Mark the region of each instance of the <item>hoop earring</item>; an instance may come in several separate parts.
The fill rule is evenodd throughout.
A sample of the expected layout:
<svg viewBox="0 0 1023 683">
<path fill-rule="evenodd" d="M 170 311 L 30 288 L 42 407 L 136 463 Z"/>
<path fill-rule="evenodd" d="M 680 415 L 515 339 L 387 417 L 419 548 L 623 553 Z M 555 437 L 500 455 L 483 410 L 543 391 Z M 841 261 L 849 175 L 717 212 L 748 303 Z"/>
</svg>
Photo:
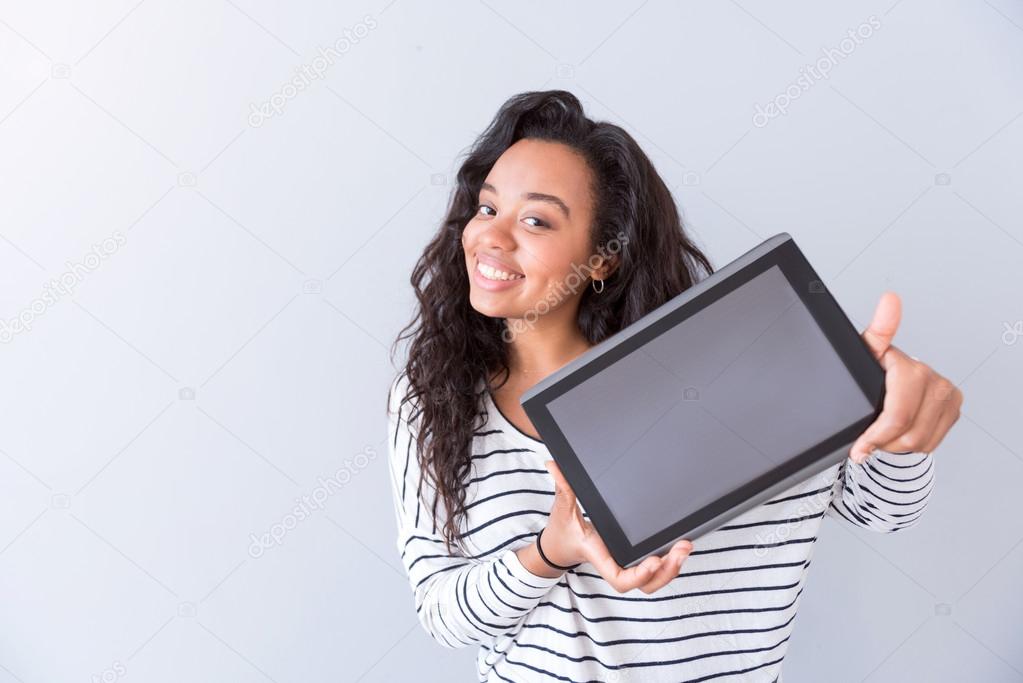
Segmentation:
<svg viewBox="0 0 1023 683">
<path fill-rule="evenodd" d="M 600 294 L 604 289 L 604 282 L 601 278 L 601 280 L 595 280 L 591 281 L 591 285 L 595 293 Z M 597 286 L 598 282 L 600 286 L 598 290 Z"/>
</svg>

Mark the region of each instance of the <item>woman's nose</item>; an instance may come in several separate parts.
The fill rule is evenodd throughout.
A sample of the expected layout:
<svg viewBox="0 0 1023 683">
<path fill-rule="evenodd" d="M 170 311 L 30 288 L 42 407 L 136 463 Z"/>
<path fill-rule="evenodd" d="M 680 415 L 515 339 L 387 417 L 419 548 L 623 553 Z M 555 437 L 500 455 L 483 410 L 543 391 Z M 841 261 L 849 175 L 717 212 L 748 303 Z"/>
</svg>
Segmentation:
<svg viewBox="0 0 1023 683">
<path fill-rule="evenodd" d="M 482 244 L 489 247 L 498 248 L 507 251 L 514 249 L 515 243 L 512 233 L 512 225 L 511 220 L 496 217 L 490 221 L 488 221 L 480 237 Z"/>
</svg>

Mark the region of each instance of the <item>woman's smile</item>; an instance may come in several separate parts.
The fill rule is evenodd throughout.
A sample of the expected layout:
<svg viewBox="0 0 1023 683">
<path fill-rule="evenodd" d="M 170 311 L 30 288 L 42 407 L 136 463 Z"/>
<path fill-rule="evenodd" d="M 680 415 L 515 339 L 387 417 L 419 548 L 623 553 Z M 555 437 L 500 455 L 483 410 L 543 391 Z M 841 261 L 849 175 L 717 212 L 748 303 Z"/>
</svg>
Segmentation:
<svg viewBox="0 0 1023 683">
<path fill-rule="evenodd" d="M 483 255 L 477 254 L 475 267 L 473 273 L 475 283 L 490 291 L 500 291 L 516 286 L 520 281 L 525 279 L 524 275 L 514 271 L 504 264 L 496 260 Z"/>
</svg>

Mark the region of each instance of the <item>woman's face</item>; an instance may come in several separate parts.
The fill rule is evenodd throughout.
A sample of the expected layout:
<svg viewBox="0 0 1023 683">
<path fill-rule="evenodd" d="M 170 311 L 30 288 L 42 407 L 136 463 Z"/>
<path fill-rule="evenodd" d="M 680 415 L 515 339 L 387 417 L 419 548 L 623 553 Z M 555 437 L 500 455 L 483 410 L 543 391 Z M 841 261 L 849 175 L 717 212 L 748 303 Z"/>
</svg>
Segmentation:
<svg viewBox="0 0 1023 683">
<path fill-rule="evenodd" d="M 555 142 L 521 139 L 507 149 L 495 163 L 482 186 L 477 212 L 465 227 L 462 238 L 470 284 L 470 302 L 474 309 L 487 316 L 514 319 L 544 317 L 555 311 L 568 312 L 573 318 L 582 294 L 594 278 L 602 278 L 604 270 L 600 260 L 591 260 L 591 227 L 593 216 L 591 192 L 592 174 L 584 159 L 568 146 Z"/>
</svg>

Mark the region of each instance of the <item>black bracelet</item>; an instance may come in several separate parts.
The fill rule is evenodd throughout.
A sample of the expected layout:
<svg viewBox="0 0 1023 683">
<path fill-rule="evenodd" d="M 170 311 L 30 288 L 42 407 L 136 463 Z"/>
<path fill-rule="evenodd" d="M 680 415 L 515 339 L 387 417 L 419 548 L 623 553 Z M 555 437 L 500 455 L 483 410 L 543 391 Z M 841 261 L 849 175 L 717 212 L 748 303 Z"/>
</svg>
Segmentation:
<svg viewBox="0 0 1023 683">
<path fill-rule="evenodd" d="M 564 566 L 553 563 L 544 553 L 541 546 L 541 539 L 544 529 L 541 529 L 536 538 L 536 547 L 541 558 L 549 567 L 563 571 L 571 570 L 577 568 L 581 564 L 577 564 L 570 566 Z"/>
</svg>

